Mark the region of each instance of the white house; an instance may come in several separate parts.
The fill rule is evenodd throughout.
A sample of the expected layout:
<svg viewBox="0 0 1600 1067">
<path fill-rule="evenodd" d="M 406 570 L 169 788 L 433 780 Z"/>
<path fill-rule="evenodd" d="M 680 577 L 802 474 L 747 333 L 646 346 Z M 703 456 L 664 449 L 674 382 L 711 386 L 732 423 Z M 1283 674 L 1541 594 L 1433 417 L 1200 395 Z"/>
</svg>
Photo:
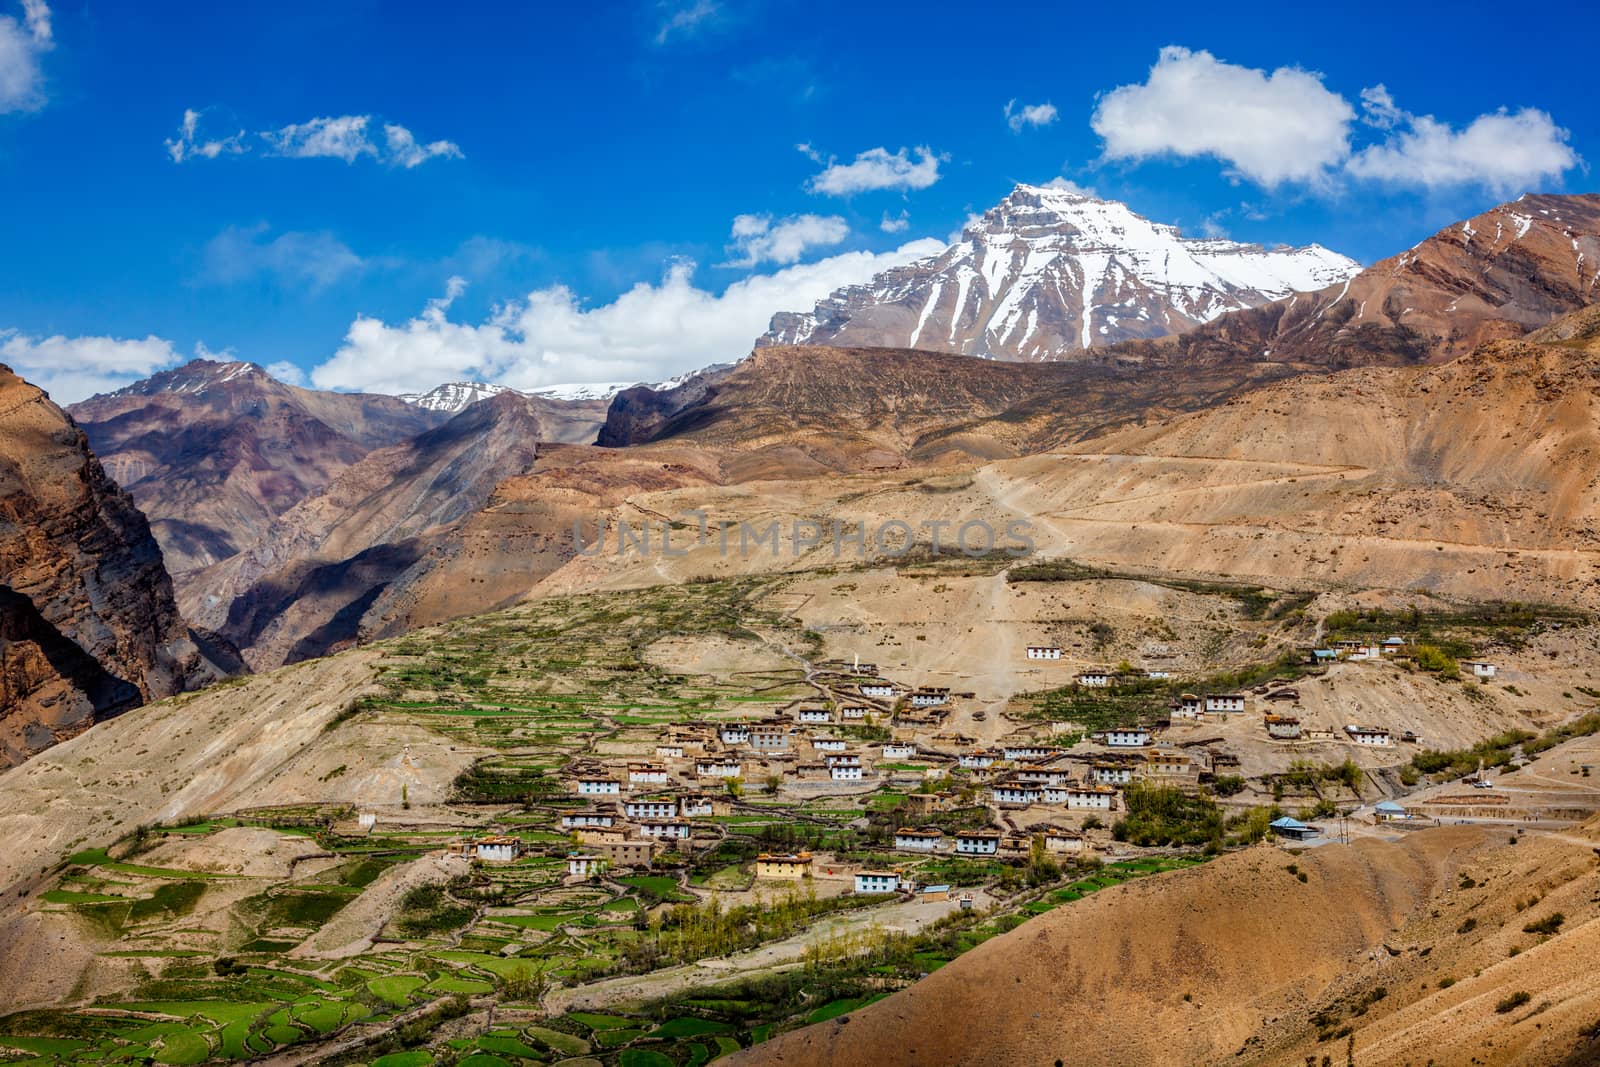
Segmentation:
<svg viewBox="0 0 1600 1067">
<path fill-rule="evenodd" d="M 797 720 L 803 724 L 825 724 L 832 722 L 832 716 L 827 708 L 803 708 L 798 709 Z"/>
<path fill-rule="evenodd" d="M 941 843 L 944 835 L 938 830 L 919 830 L 908 828 L 902 828 L 897 830 L 894 836 L 894 848 L 902 850 L 928 852 L 936 851 Z"/>
<path fill-rule="evenodd" d="M 683 817 L 709 817 L 715 814 L 715 806 L 713 800 L 709 797 L 701 795 L 684 795 L 679 798 L 679 815 Z"/>
<path fill-rule="evenodd" d="M 894 743 L 885 743 L 882 749 L 882 757 L 887 760 L 911 758 L 916 757 L 917 749 L 914 743 Z"/>
<path fill-rule="evenodd" d="M 1275 739 L 1295 740 L 1302 736 L 1302 727 L 1299 719 L 1295 717 L 1271 715 L 1266 715 L 1264 720 L 1268 736 Z"/>
<path fill-rule="evenodd" d="M 669 819 L 678 813 L 676 803 L 671 799 L 658 799 L 648 800 L 643 799 L 625 801 L 625 809 L 627 816 L 631 819 Z"/>
<path fill-rule="evenodd" d="M 1208 713 L 1217 713 L 1240 712 L 1245 710 L 1246 698 L 1240 694 L 1209 694 L 1205 697 L 1204 710 Z"/>
<path fill-rule="evenodd" d="M 847 749 L 848 745 L 844 739 L 816 737 L 811 742 L 814 749 L 819 752 L 834 753 L 842 753 Z"/>
<path fill-rule="evenodd" d="M 582 795 L 619 795 L 621 791 L 621 783 L 611 778 L 591 777 L 579 778 L 577 785 L 577 794 Z"/>
<path fill-rule="evenodd" d="M 358 827 L 365 829 L 371 829 L 375 826 L 376 820 L 376 813 L 365 812 L 358 814 Z"/>
<path fill-rule="evenodd" d="M 829 770 L 831 781 L 863 781 L 864 774 L 862 766 L 857 762 L 855 763 L 837 763 L 830 766 Z"/>
<path fill-rule="evenodd" d="M 1166 670 L 1149 670 L 1145 673 L 1147 678 L 1153 680 L 1167 680 L 1172 677 L 1171 672 Z"/>
<path fill-rule="evenodd" d="M 1080 810 L 1110 810 L 1117 791 L 1113 787 L 1098 785 L 1085 784 L 1068 787 L 1066 804 L 1069 809 Z"/>
<path fill-rule="evenodd" d="M 670 775 L 666 768 L 659 765 L 649 764 L 631 764 L 627 767 L 630 785 L 666 785 L 670 779 Z"/>
<path fill-rule="evenodd" d="M 670 820 L 668 821 L 658 821 L 640 822 L 639 827 L 640 836 L 648 839 L 661 840 L 688 840 L 692 834 L 691 824 L 682 821 Z"/>
<path fill-rule="evenodd" d="M 500 862 L 507 863 L 516 861 L 521 853 L 521 841 L 513 837 L 498 836 L 479 839 L 475 844 L 476 859 L 486 862 Z"/>
<path fill-rule="evenodd" d="M 1483 661 L 1461 661 L 1461 666 L 1470 668 L 1474 676 L 1480 679 L 1490 679 L 1496 677 L 1497 667 L 1494 663 Z"/>
<path fill-rule="evenodd" d="M 664 758 L 683 758 L 685 754 L 685 750 L 682 744 L 663 743 L 659 744 L 655 747 L 655 755 Z"/>
<path fill-rule="evenodd" d="M 1036 785 L 1058 784 L 1067 778 L 1067 773 L 1064 769 L 1040 767 L 1023 767 L 1016 773 L 1016 778 L 1024 783 Z"/>
<path fill-rule="evenodd" d="M 1055 646 L 1030 646 L 1026 650 L 1026 658 L 1030 660 L 1058 660 L 1062 658 L 1062 648 Z"/>
<path fill-rule="evenodd" d="M 1375 747 L 1387 747 L 1393 744 L 1392 736 L 1386 728 L 1351 724 L 1345 726 L 1345 731 L 1351 741 L 1357 744 Z"/>
<path fill-rule="evenodd" d="M 1076 677 L 1076 682 L 1078 686 L 1097 688 L 1110 686 L 1112 682 L 1112 675 L 1109 671 L 1095 670 L 1079 673 Z"/>
<path fill-rule="evenodd" d="M 563 829 L 572 829 L 590 827 L 609 827 L 615 825 L 615 811 L 596 808 L 580 811 L 564 812 L 561 817 L 561 825 Z"/>
<path fill-rule="evenodd" d="M 1148 745 L 1151 737 L 1149 729 L 1141 727 L 1121 727 L 1108 730 L 1105 735 L 1105 743 L 1108 747 L 1125 748 L 1136 748 Z"/>
<path fill-rule="evenodd" d="M 964 754 L 958 758 L 958 765 L 963 768 L 970 769 L 987 769 L 992 767 L 996 761 L 996 755 L 989 751 L 976 751 Z"/>
<path fill-rule="evenodd" d="M 900 886 L 900 876 L 895 872 L 862 870 L 854 875 L 854 893 L 865 895 L 896 893 Z"/>
<path fill-rule="evenodd" d="M 1184 693 L 1174 702 L 1172 709 L 1174 717 L 1179 718 L 1194 719 L 1200 716 L 1204 708 L 1204 701 L 1197 695 L 1190 693 Z"/>
<path fill-rule="evenodd" d="M 711 759 L 696 762 L 696 774 L 702 777 L 725 778 L 733 778 L 740 777 L 742 773 L 742 765 L 737 761 Z"/>
<path fill-rule="evenodd" d="M 1056 747 L 1029 742 L 1002 746 L 1004 758 L 1011 761 L 1046 758 L 1053 755 L 1057 752 Z"/>
<path fill-rule="evenodd" d="M 607 861 L 600 856 L 584 854 L 568 854 L 567 859 L 567 868 L 569 875 L 585 877 L 592 877 L 600 874 L 606 869 Z"/>
<path fill-rule="evenodd" d="M 1092 778 L 1097 784 L 1108 785 L 1127 785 L 1132 781 L 1133 771 L 1131 766 L 1123 764 L 1112 764 L 1103 763 L 1093 765 Z"/>
<path fill-rule="evenodd" d="M 893 698 L 896 694 L 896 689 L 893 684 L 886 682 L 868 682 L 860 685 L 859 690 L 864 697 L 883 699 Z"/>
<path fill-rule="evenodd" d="M 996 804 L 1025 806 L 1037 803 L 1040 798 L 1040 792 L 1037 787 L 1018 782 L 995 783 L 991 790 L 993 799 Z"/>
<path fill-rule="evenodd" d="M 728 745 L 742 744 L 748 742 L 750 734 L 748 727 L 741 725 L 723 725 L 719 731 L 719 737 L 723 744 Z"/>
<path fill-rule="evenodd" d="M 1084 843 L 1082 833 L 1074 829 L 1058 827 L 1047 827 L 1043 833 L 1045 848 L 1049 851 L 1067 853 L 1082 853 Z"/>
<path fill-rule="evenodd" d="M 942 705 L 948 702 L 950 690 L 942 688 L 923 688 L 915 691 L 910 695 L 910 702 L 913 707 L 930 707 Z"/>
<path fill-rule="evenodd" d="M 862 705 L 845 705 L 840 708 L 841 720 L 848 722 L 860 722 L 865 720 L 872 711 L 869 707 Z"/>
<path fill-rule="evenodd" d="M 789 732 L 785 727 L 753 727 L 749 734 L 749 746 L 760 751 L 777 751 L 787 749 L 789 744 Z"/>
<path fill-rule="evenodd" d="M 960 854 L 975 855 L 997 855 L 1001 834 L 996 830 L 971 830 L 956 832 L 956 852 Z"/>
</svg>

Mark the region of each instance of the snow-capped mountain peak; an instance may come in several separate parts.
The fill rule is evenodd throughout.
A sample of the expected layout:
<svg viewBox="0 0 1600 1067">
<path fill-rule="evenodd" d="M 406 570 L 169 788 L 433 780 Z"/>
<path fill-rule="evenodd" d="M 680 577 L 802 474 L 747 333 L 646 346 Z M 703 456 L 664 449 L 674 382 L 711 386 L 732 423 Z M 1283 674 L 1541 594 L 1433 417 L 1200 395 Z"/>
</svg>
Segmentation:
<svg viewBox="0 0 1600 1067">
<path fill-rule="evenodd" d="M 400 394 L 399 399 L 426 410 L 456 414 L 473 404 L 511 390 L 503 386 L 481 382 L 457 382 L 443 384 L 423 393 Z"/>
<path fill-rule="evenodd" d="M 1361 270 L 1358 263 L 1318 245 L 1274 249 L 1217 238 L 1187 238 L 1176 227 L 1147 220 L 1123 204 L 1052 186 L 1018 185 L 1002 202 L 966 226 L 957 241 L 939 255 L 881 273 L 866 284 L 837 290 L 808 313 L 779 313 L 758 344 L 878 345 L 950 351 L 1001 359 L 1044 360 L 1068 357 L 1074 351 L 1127 339 L 1173 334 L 1233 310 L 1344 282 Z"/>
</svg>

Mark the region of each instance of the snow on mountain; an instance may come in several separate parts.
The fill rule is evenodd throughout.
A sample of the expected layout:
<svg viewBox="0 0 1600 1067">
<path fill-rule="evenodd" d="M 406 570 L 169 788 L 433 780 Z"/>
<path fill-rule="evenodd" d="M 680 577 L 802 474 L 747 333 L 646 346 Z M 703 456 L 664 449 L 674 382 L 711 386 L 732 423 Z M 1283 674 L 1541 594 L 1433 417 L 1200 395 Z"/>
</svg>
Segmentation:
<svg viewBox="0 0 1600 1067">
<path fill-rule="evenodd" d="M 528 391 L 533 395 L 564 401 L 584 401 L 609 400 L 622 390 L 631 387 L 634 383 L 618 383 L 564 384 L 543 387 Z"/>
<path fill-rule="evenodd" d="M 1184 238 L 1176 227 L 1149 221 L 1124 205 L 1049 186 L 1019 185 L 998 205 L 967 226 L 959 239 L 942 254 L 879 274 L 868 283 L 837 290 L 808 313 L 778 313 L 758 345 L 802 343 L 920 348 L 1011 360 L 1052 360 L 1088 347 L 1179 332 L 1227 312 L 1347 281 L 1362 269 L 1356 262 L 1318 245 L 1272 249 L 1220 239 Z"/>
<path fill-rule="evenodd" d="M 474 403 L 510 391 L 506 387 L 484 382 L 458 382 L 442 384 L 424 393 L 401 394 L 399 399 L 426 410 L 446 412 L 450 414 L 458 413 Z"/>
</svg>

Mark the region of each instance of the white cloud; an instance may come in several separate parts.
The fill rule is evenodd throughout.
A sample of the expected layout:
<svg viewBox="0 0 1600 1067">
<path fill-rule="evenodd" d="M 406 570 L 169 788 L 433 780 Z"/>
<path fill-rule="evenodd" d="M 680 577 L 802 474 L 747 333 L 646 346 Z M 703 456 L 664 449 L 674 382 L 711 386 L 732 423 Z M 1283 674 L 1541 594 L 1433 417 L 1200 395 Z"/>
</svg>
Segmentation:
<svg viewBox="0 0 1600 1067">
<path fill-rule="evenodd" d="M 722 266 L 752 267 L 762 263 L 791 264 L 801 259 L 809 248 L 835 246 L 850 236 L 849 226 L 842 217 L 805 214 L 783 218 L 775 223 L 770 214 L 742 214 L 734 218 L 730 234 L 732 241 L 727 250 L 735 257 Z"/>
<path fill-rule="evenodd" d="M 245 134 L 243 129 L 227 138 L 204 140 L 198 138 L 198 129 L 201 113 L 192 109 L 185 109 L 178 137 L 164 142 L 169 155 L 173 162 L 180 163 L 187 159 L 198 157 L 212 159 L 224 154 L 242 154 L 245 150 L 243 142 Z"/>
<path fill-rule="evenodd" d="M 321 116 L 257 134 L 267 155 L 298 159 L 335 158 L 350 164 L 365 157 L 410 170 L 433 158 L 465 158 L 459 146 L 445 139 L 421 143 L 407 127 L 392 123 L 382 123 L 383 136 L 381 146 L 372 135 L 374 120 L 371 115 Z M 177 163 L 196 158 L 215 159 L 224 154 L 241 154 L 250 150 L 244 130 L 222 139 L 200 139 L 198 129 L 201 113 L 190 108 L 184 112 L 178 136 L 165 142 L 169 156 Z"/>
<path fill-rule="evenodd" d="M 664 45 L 675 36 L 684 37 L 692 36 L 721 13 L 720 4 L 712 0 L 695 0 L 687 4 L 662 3 L 660 7 L 665 13 L 654 40 L 658 46 Z"/>
<path fill-rule="evenodd" d="M 263 131 L 260 135 L 269 147 L 271 154 L 292 158 L 332 157 L 351 163 L 363 156 L 377 157 L 377 150 L 367 136 L 367 128 L 371 117 L 366 115 L 347 115 L 336 117 L 316 117 L 304 123 L 286 125 L 275 131 Z"/>
<path fill-rule="evenodd" d="M 1383 83 L 1361 90 L 1362 121 L 1367 125 L 1380 129 L 1390 129 L 1399 123 L 1404 114 L 1397 106 L 1391 94 Z"/>
<path fill-rule="evenodd" d="M 402 126 L 387 123 L 384 128 L 387 145 L 386 160 L 392 164 L 411 169 L 432 158 L 463 158 L 463 154 L 456 144 L 443 140 L 419 144 L 411 132 Z"/>
<path fill-rule="evenodd" d="M 1140 160 L 1166 155 L 1219 158 L 1241 175 L 1270 188 L 1287 181 L 1319 182 L 1349 155 L 1349 127 L 1355 111 L 1343 97 L 1325 88 L 1319 74 L 1285 66 L 1271 72 L 1225 63 L 1208 52 L 1172 46 L 1163 48 L 1145 83 L 1118 87 L 1101 97 L 1090 124 L 1103 139 L 1106 158 Z"/>
<path fill-rule="evenodd" d="M 23 15 L 21 21 L 10 15 L 0 16 L 0 114 L 36 110 L 46 103 L 40 57 L 54 46 L 50 10 L 43 0 L 23 0 Z"/>
<path fill-rule="evenodd" d="M 337 238 L 326 232 L 287 231 L 267 240 L 270 228 L 265 222 L 248 227 L 228 227 L 209 241 L 204 250 L 203 279 L 220 284 L 231 284 L 266 275 L 284 284 L 319 290 L 334 284 L 366 267 L 363 259 Z"/>
<path fill-rule="evenodd" d="M 884 233 L 898 233 L 906 231 L 910 225 L 909 211 L 903 209 L 898 216 L 891 216 L 885 211 L 879 227 Z"/>
<path fill-rule="evenodd" d="M 908 190 L 929 188 L 939 180 L 939 164 L 948 158 L 937 154 L 925 145 L 911 150 L 903 147 L 893 154 L 883 147 L 873 148 L 858 154 L 852 163 L 831 162 L 822 172 L 810 178 L 807 186 L 810 192 L 838 196 L 847 196 L 866 191 L 893 189 Z M 801 150 L 810 154 L 810 146 L 799 146 Z M 914 151 L 918 158 L 912 161 L 909 154 Z"/>
<path fill-rule="evenodd" d="M 1555 179 L 1582 162 L 1568 142 L 1569 132 L 1557 126 L 1548 113 L 1532 108 L 1481 115 L 1459 131 L 1431 116 L 1412 116 L 1388 103 L 1393 123 L 1400 124 L 1384 143 L 1363 148 L 1348 162 L 1347 171 L 1355 177 L 1429 188 L 1479 184 L 1501 195 L 1534 187 L 1545 181 Z"/>
<path fill-rule="evenodd" d="M 1041 127 L 1049 125 L 1058 120 L 1057 108 L 1050 102 L 1034 105 L 1024 105 L 1018 109 L 1016 98 L 1007 103 L 1004 111 L 1008 125 L 1013 133 L 1020 133 L 1026 126 Z"/>
<path fill-rule="evenodd" d="M 285 361 L 278 361 L 267 365 L 264 369 L 273 378 L 284 383 L 297 386 L 304 386 L 308 380 L 302 368 L 292 363 Z"/>
<path fill-rule="evenodd" d="M 1097 199 L 1097 193 L 1094 187 L 1085 186 L 1061 176 L 1058 176 L 1045 183 L 1045 187 L 1064 191 L 1078 195 Z"/>
<path fill-rule="evenodd" d="M 658 284 L 639 283 L 609 304 L 588 308 L 564 285 L 543 289 L 495 309 L 486 320 L 475 324 L 452 321 L 447 312 L 463 285 L 454 278 L 444 298 L 430 302 L 419 316 L 395 326 L 367 316 L 354 320 L 338 353 L 312 371 L 311 379 L 318 387 L 395 393 L 424 390 L 446 381 L 469 379 L 496 381 L 523 389 L 563 383 L 651 381 L 744 356 L 778 310 L 805 310 L 839 286 L 863 282 L 878 272 L 943 250 L 941 243 L 924 239 L 886 253 L 851 252 L 737 281 L 718 294 L 693 286 L 693 264 L 683 260 L 672 264 Z"/>
<path fill-rule="evenodd" d="M 46 390 L 58 404 L 70 404 L 97 393 L 110 391 L 173 365 L 180 359 L 169 341 L 153 336 L 141 340 L 94 336 L 67 337 L 62 335 L 34 338 L 13 330 L 0 330 L 0 361 L 10 366 L 25 379 Z"/>
</svg>

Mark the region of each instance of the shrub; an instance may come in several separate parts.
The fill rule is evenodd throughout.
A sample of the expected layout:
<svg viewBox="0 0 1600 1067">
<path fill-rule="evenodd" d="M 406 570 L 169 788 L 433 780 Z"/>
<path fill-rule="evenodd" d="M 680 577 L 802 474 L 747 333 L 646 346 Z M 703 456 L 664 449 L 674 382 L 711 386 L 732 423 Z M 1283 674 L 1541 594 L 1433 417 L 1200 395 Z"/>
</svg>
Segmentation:
<svg viewBox="0 0 1600 1067">
<path fill-rule="evenodd" d="M 1526 933 L 1552 935 L 1558 931 L 1566 919 L 1562 912 L 1555 912 L 1543 919 L 1526 924 L 1522 929 Z"/>
<path fill-rule="evenodd" d="M 1531 994 L 1525 991 L 1518 991 L 1500 1001 L 1496 1006 L 1496 1013 L 1505 1014 L 1515 1010 L 1531 1001 Z"/>
</svg>

